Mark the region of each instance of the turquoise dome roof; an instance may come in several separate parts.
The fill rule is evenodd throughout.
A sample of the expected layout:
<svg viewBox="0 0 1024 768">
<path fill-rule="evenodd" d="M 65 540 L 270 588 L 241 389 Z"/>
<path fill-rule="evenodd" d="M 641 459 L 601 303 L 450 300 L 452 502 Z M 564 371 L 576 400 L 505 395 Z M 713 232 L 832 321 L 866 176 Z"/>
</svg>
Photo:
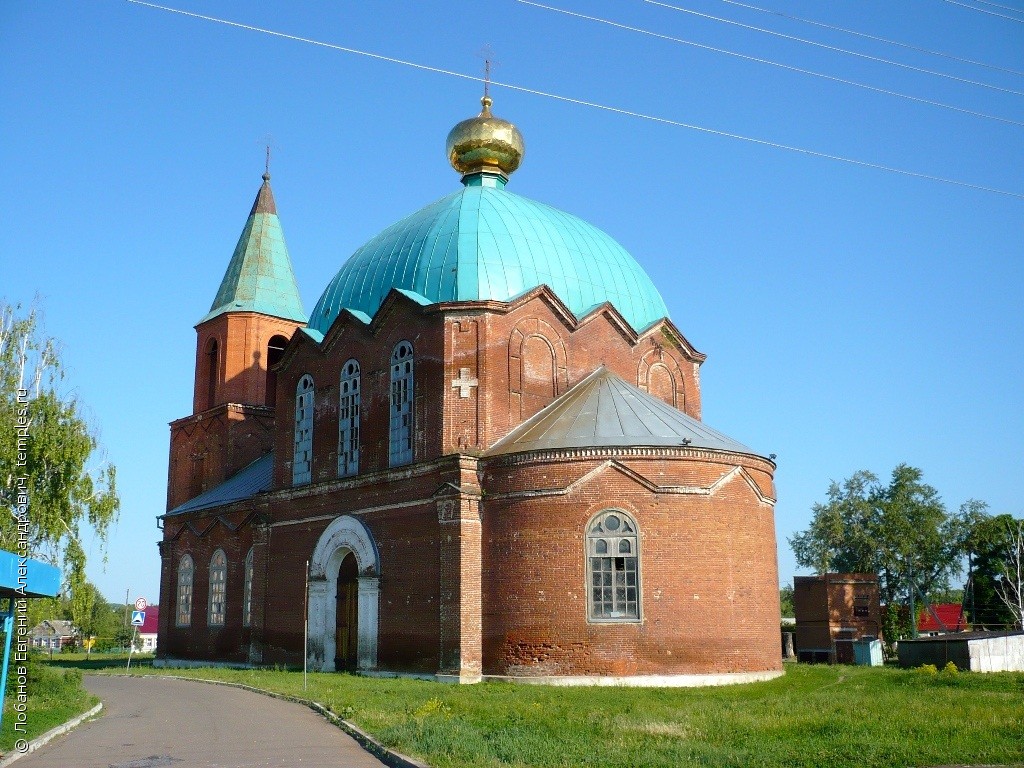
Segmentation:
<svg viewBox="0 0 1024 768">
<path fill-rule="evenodd" d="M 366 320 L 373 316 L 390 290 L 395 288 L 421 295 L 428 303 L 490 299 L 508 301 L 546 283 L 578 318 L 608 300 L 638 332 L 669 314 L 661 296 L 639 264 L 610 236 L 575 216 L 509 192 L 501 186 L 479 186 L 471 184 L 443 198 L 385 229 L 355 252 L 329 284 L 312 312 L 308 327 L 325 334 L 344 307 Z"/>
</svg>

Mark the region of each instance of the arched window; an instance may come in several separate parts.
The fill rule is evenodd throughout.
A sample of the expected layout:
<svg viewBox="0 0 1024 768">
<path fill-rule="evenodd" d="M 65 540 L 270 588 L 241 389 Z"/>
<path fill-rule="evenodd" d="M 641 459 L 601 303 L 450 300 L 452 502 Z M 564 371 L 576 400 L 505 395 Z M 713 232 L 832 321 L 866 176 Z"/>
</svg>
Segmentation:
<svg viewBox="0 0 1024 768">
<path fill-rule="evenodd" d="M 208 622 L 208 626 L 222 626 L 225 622 L 227 560 L 223 550 L 218 549 L 210 560 Z"/>
<path fill-rule="evenodd" d="M 302 376 L 297 386 L 295 404 L 295 423 L 293 469 L 293 485 L 309 484 L 311 480 L 314 398 L 314 385 L 312 377 L 307 374 Z"/>
<path fill-rule="evenodd" d="M 270 407 L 274 407 L 276 403 L 277 373 L 271 369 L 280 362 L 283 355 L 287 340 L 284 336 L 279 335 L 275 335 L 268 342 L 266 358 L 266 393 L 265 398 L 266 404 Z"/>
<path fill-rule="evenodd" d="M 186 554 L 180 559 L 177 577 L 177 600 L 176 625 L 181 627 L 190 626 L 191 622 L 192 602 L 194 571 L 194 564 L 192 558 Z"/>
<path fill-rule="evenodd" d="M 402 341 L 394 349 L 391 359 L 390 443 L 390 467 L 411 463 L 413 459 L 413 413 L 414 379 L 413 348 L 410 342 Z"/>
<path fill-rule="evenodd" d="M 640 619 L 640 582 L 637 526 L 630 516 L 619 510 L 607 510 L 599 513 L 588 524 L 586 536 L 586 550 L 588 566 L 589 597 L 588 601 L 589 619 L 593 621 L 634 622 Z"/>
<path fill-rule="evenodd" d="M 338 458 L 338 476 L 358 475 L 359 467 L 360 396 L 360 366 L 356 360 L 351 359 L 342 366 L 339 393 L 339 435 Z"/>
<path fill-rule="evenodd" d="M 243 626 L 248 628 L 251 624 L 252 591 L 253 575 L 253 551 L 251 547 L 246 556 L 244 566 L 243 589 Z"/>
<path fill-rule="evenodd" d="M 219 375 L 219 351 L 218 344 L 216 339 L 211 339 L 207 348 L 207 408 L 213 408 L 216 402 L 217 387 Z"/>
</svg>

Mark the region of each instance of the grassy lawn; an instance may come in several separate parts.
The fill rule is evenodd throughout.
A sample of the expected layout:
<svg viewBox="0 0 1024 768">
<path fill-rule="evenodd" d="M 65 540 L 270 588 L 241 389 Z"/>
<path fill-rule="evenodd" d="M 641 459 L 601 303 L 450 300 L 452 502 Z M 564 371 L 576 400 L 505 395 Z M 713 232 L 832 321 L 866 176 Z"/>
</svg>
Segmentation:
<svg viewBox="0 0 1024 768">
<path fill-rule="evenodd" d="M 74 669 L 62 669 L 37 662 L 29 663 L 28 668 L 26 714 L 26 732 L 16 732 L 14 728 L 17 717 L 17 664 L 12 660 L 9 673 L 8 690 L 5 700 L 2 730 L 0 734 L 0 753 L 5 755 L 11 752 L 18 738 L 30 741 L 49 730 L 86 711 L 97 703 L 98 699 L 88 694 L 82 687 L 82 672 Z"/>
<path fill-rule="evenodd" d="M 936 674 L 885 668 L 789 665 L 785 677 L 765 683 L 698 689 L 568 688 L 492 683 L 469 686 L 452 686 L 416 680 L 382 680 L 339 674 L 310 674 L 308 692 L 303 692 L 301 671 L 198 669 L 167 671 L 133 664 L 133 670 L 143 674 L 168 674 L 241 683 L 318 701 L 368 731 L 389 746 L 441 768 L 460 766 L 576 766 L 622 768 L 697 766 L 921 766 L 947 764 L 1024 764 L 1024 674 Z"/>
</svg>

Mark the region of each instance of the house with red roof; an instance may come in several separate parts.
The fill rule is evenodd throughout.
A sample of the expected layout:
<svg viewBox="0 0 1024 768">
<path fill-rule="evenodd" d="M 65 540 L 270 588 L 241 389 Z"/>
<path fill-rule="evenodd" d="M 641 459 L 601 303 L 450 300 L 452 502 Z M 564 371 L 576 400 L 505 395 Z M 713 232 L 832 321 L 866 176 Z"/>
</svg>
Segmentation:
<svg viewBox="0 0 1024 768">
<path fill-rule="evenodd" d="M 142 642 L 141 651 L 145 653 L 155 653 L 157 645 L 157 639 L 159 615 L 159 605 L 149 605 L 145 611 L 145 619 L 143 624 L 139 627 L 138 634 Z"/>
<path fill-rule="evenodd" d="M 922 635 L 936 635 L 951 632 L 969 631 L 970 627 L 967 621 L 961 603 L 938 603 L 931 606 L 931 611 L 924 609 L 918 614 L 918 633 Z"/>
</svg>

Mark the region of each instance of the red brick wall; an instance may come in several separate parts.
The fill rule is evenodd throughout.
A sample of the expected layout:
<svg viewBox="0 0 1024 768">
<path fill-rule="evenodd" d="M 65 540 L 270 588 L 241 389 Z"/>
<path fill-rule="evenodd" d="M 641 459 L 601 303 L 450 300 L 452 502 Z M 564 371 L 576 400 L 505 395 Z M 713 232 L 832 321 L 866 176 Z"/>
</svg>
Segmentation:
<svg viewBox="0 0 1024 768">
<path fill-rule="evenodd" d="M 446 419 L 443 452 L 484 450 L 603 364 L 629 383 L 647 390 L 651 368 L 656 365 L 654 393 L 699 420 L 700 414 L 699 366 L 704 358 L 677 339 L 668 323 L 656 324 L 638 339 L 616 322 L 612 312 L 596 312 L 580 323 L 567 314 L 543 287 L 512 303 L 490 306 L 483 312 L 475 305 L 446 305 L 447 363 L 444 382 Z M 464 369 L 479 382 L 465 399 L 451 383 Z M 671 378 L 672 387 L 664 385 Z"/>
<path fill-rule="evenodd" d="M 195 376 L 193 414 L 226 402 L 260 405 L 267 405 L 267 345 L 272 337 L 279 335 L 288 340 L 302 324 L 252 312 L 228 312 L 197 326 L 197 350 Z M 217 383 L 215 400 L 211 403 L 208 396 L 209 366 L 208 348 L 211 340 L 217 340 L 219 369 L 216 375 Z"/>
<path fill-rule="evenodd" d="M 776 550 L 772 506 L 761 501 L 743 477 L 736 477 L 710 495 L 652 492 L 628 475 L 610 466 L 588 481 L 571 485 L 604 460 L 577 460 L 488 465 L 483 519 L 484 577 L 483 589 L 485 673 L 493 674 L 615 675 L 715 673 L 780 669 Z M 584 527 L 592 515 L 613 507 L 630 513 L 640 529 L 642 624 L 605 624 L 588 621 Z M 629 468 L 660 486 L 690 485 L 697 474 L 707 486 L 733 468 L 697 454 L 689 458 L 681 453 L 674 459 L 623 461 Z M 770 465 L 762 461 L 736 458 L 761 484 L 771 487 Z M 505 492 L 568 489 L 564 495 L 503 496 Z"/>
<path fill-rule="evenodd" d="M 858 639 L 865 635 L 877 637 L 881 636 L 881 618 L 878 580 L 876 575 L 860 573 L 830 573 L 820 576 L 794 577 L 794 604 L 797 622 L 796 627 L 795 645 L 797 651 L 808 649 L 831 649 L 833 642 L 842 629 L 853 629 L 853 637 Z M 855 610 L 856 605 L 866 609 L 867 615 L 857 616 Z"/>
<path fill-rule="evenodd" d="M 243 628 L 243 601 L 244 561 L 253 541 L 252 521 L 248 511 L 239 510 L 229 514 L 192 517 L 188 522 L 173 518 L 166 523 L 162 545 L 161 604 L 168 607 L 161 611 L 158 644 L 158 656 L 190 659 L 214 659 L 238 662 L 248 662 L 249 628 Z M 227 561 L 226 602 L 225 622 L 223 626 L 211 627 L 208 622 L 210 560 L 218 548 L 224 551 Z M 192 557 L 194 566 L 191 623 L 188 627 L 176 627 L 178 611 L 177 579 L 179 563 L 186 553 Z"/>
<path fill-rule="evenodd" d="M 361 416 L 360 474 L 389 468 L 389 439 L 390 361 L 393 350 L 400 341 L 409 340 L 414 347 L 414 461 L 434 459 L 441 454 L 443 366 L 444 347 L 443 326 L 438 315 L 424 315 L 418 305 L 402 296 L 384 304 L 371 326 L 367 326 L 344 312 L 320 346 L 307 338 L 289 347 L 278 373 L 277 414 L 280 425 L 275 442 L 275 487 L 290 487 L 292 483 L 295 393 L 299 379 L 308 372 L 313 376 L 315 387 L 313 442 L 313 482 L 338 478 L 338 400 L 341 368 L 351 357 L 359 361 L 361 372 Z"/>
<path fill-rule="evenodd" d="M 274 412 L 267 408 L 232 404 L 222 404 L 209 411 L 181 419 L 171 424 L 170 452 L 168 476 L 168 511 L 224 481 L 272 448 L 274 435 Z"/>
</svg>

